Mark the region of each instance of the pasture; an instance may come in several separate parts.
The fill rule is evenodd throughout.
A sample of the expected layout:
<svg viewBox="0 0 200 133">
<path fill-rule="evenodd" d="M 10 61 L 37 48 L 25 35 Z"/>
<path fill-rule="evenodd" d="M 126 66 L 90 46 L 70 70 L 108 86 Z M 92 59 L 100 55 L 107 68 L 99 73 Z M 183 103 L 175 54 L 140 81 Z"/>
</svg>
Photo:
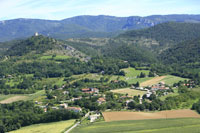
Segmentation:
<svg viewBox="0 0 200 133">
<path fill-rule="evenodd" d="M 156 77 L 141 83 L 140 86 L 146 87 L 144 86 L 150 86 L 158 83 L 163 80 L 166 76 L 159 76 L 161 77 Z"/>
<path fill-rule="evenodd" d="M 70 57 L 70 56 L 61 55 L 57 55 L 54 57 L 51 55 L 45 55 L 39 58 L 42 60 L 63 60 L 71 58 Z"/>
<path fill-rule="evenodd" d="M 137 95 L 143 96 L 146 92 L 147 91 L 142 91 L 128 88 L 123 88 L 125 89 L 121 89 L 111 90 L 111 92 L 116 93 L 125 94 L 123 95 L 128 94 L 128 96 L 139 96 Z"/>
<path fill-rule="evenodd" d="M 163 81 L 168 85 L 173 85 L 174 83 L 178 83 L 180 81 L 189 80 L 187 78 L 183 78 L 171 75 L 166 75 L 164 79 L 160 80 Z"/>
<path fill-rule="evenodd" d="M 99 122 L 87 125 L 80 126 L 74 129 L 71 133 L 117 133 L 115 132 L 122 133 L 120 132 L 127 133 L 145 133 L 143 132 L 152 133 L 195 133 L 199 133 L 200 129 L 200 119 L 198 118 L 179 118 L 175 119 L 163 119 L 143 120 L 133 120 L 123 121 L 103 122 Z"/>
<path fill-rule="evenodd" d="M 27 96 L 12 96 L 14 97 L 10 97 L 4 100 L 0 101 L 0 104 L 6 104 L 18 101 L 27 99 Z"/>
<path fill-rule="evenodd" d="M 23 127 L 20 129 L 15 131 L 9 132 L 12 133 L 48 133 L 46 132 L 51 133 L 60 133 L 64 131 L 68 128 L 74 124 L 75 120 L 69 120 L 65 121 L 55 122 L 51 123 L 37 124 L 25 127 Z"/>
<path fill-rule="evenodd" d="M 155 77 L 149 80 L 147 80 L 141 83 L 140 86 L 146 87 L 144 86 L 150 86 L 158 83 L 162 81 L 166 83 L 165 84 L 169 85 L 173 85 L 174 83 L 178 83 L 180 81 L 189 80 L 187 78 L 183 78 L 171 75 L 167 75 L 165 76 Z"/>
<path fill-rule="evenodd" d="M 130 68 L 122 69 L 122 71 L 123 69 L 126 75 L 124 76 L 129 77 L 135 77 L 139 76 L 141 72 L 146 74 L 147 75 L 148 75 L 150 71 L 148 70 L 136 70 L 135 68 L 129 67 Z"/>
<path fill-rule="evenodd" d="M 40 101 L 42 97 L 43 99 L 45 95 L 45 91 L 43 90 L 39 91 L 35 92 L 37 93 L 31 94 L 17 94 L 19 95 L 15 94 L 5 95 L 0 95 L 0 104 L 6 104 L 22 100 L 27 101 L 25 100 L 30 100 L 37 101 L 35 100 Z"/>
<path fill-rule="evenodd" d="M 136 120 L 153 119 L 160 119 L 177 118 L 200 118 L 200 116 L 197 112 L 187 109 L 183 109 L 185 110 L 177 110 L 163 111 L 150 113 L 148 112 L 104 112 L 103 115 L 106 122 L 112 121 L 129 120 Z"/>
</svg>

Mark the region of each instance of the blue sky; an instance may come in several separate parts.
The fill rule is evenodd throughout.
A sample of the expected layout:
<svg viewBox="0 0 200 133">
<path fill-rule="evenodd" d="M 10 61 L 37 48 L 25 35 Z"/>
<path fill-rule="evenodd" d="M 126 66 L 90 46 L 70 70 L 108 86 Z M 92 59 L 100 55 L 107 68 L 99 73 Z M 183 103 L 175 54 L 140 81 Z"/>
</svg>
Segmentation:
<svg viewBox="0 0 200 133">
<path fill-rule="evenodd" d="M 200 14 L 200 0 L 0 0 L 0 20 L 3 20 L 19 18 L 36 18 L 43 19 L 60 20 L 62 19 L 80 15 L 104 15 L 119 16 L 123 17 L 128 16 L 145 16 L 158 14 L 162 15 L 171 14 Z"/>
</svg>

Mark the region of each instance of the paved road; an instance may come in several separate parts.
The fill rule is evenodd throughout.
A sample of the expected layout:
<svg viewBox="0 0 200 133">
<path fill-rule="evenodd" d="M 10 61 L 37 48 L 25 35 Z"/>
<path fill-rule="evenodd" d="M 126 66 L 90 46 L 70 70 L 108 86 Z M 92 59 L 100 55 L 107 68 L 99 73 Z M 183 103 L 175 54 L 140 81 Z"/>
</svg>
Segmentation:
<svg viewBox="0 0 200 133">
<path fill-rule="evenodd" d="M 80 122 L 78 122 L 75 124 L 64 133 L 69 133 L 69 132 L 80 124 Z M 86 118 L 89 116 L 90 112 L 89 112 L 83 117 Z M 85 119 L 81 120 L 82 121 Z"/>
<path fill-rule="evenodd" d="M 64 133 L 69 133 L 69 132 L 80 124 L 80 122 L 78 122 L 69 129 Z"/>
</svg>

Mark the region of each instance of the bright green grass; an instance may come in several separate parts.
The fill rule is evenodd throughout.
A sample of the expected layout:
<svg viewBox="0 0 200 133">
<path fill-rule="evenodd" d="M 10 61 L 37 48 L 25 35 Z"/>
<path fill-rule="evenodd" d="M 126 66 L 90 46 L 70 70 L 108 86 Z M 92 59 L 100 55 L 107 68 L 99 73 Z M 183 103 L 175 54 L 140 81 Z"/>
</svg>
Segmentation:
<svg viewBox="0 0 200 133">
<path fill-rule="evenodd" d="M 52 57 L 52 55 L 47 55 L 40 57 L 40 59 L 45 60 L 52 60 L 50 59 L 56 60 L 60 60 L 69 59 L 70 57 L 71 56 L 59 55 L 55 56 L 57 57 Z"/>
<path fill-rule="evenodd" d="M 64 78 L 44 78 L 40 81 L 37 82 L 43 85 L 54 85 L 63 86 L 61 85 L 65 84 Z"/>
<path fill-rule="evenodd" d="M 126 81 L 130 84 L 134 84 L 138 82 L 140 83 L 144 82 L 148 80 L 150 80 L 154 77 L 148 77 L 144 78 L 135 78 L 131 79 L 131 78 L 124 81 Z"/>
<path fill-rule="evenodd" d="M 66 128 L 68 128 L 74 124 L 75 120 L 70 120 L 66 121 L 63 121 L 50 123 L 38 124 L 33 125 L 25 127 L 22 127 L 21 129 L 14 131 L 10 132 L 13 133 L 60 133 L 64 131 L 65 131 Z"/>
<path fill-rule="evenodd" d="M 25 100 L 41 101 L 42 98 L 47 96 L 45 96 L 45 93 L 46 95 L 45 90 L 42 90 L 40 91 L 39 91 L 33 94 L 28 94 L 24 95 L 29 97 Z"/>
<path fill-rule="evenodd" d="M 164 81 L 165 83 L 165 84 L 169 85 L 173 85 L 174 83 L 178 83 L 180 81 L 189 80 L 187 78 L 183 78 L 175 76 L 170 75 L 166 75 L 166 77 L 160 81 Z"/>
<path fill-rule="evenodd" d="M 147 76 L 149 74 L 149 70 L 136 70 L 135 68 L 129 67 L 130 68 L 122 69 L 123 70 L 124 70 L 126 74 L 126 77 L 135 77 L 139 75 L 140 75 L 141 72 L 146 74 Z"/>
<path fill-rule="evenodd" d="M 115 132 L 122 133 L 142 133 L 146 132 L 151 133 L 167 133 L 171 132 L 178 133 L 199 133 L 200 129 L 200 119 L 196 118 L 186 118 L 182 119 L 166 119 L 146 120 L 135 120 L 125 121 L 105 122 L 100 122 L 92 124 L 90 124 L 87 126 L 83 125 L 78 127 L 73 130 L 72 129 L 72 133 L 117 133 Z"/>
<path fill-rule="evenodd" d="M 123 95 L 128 94 L 128 96 L 139 96 L 137 95 L 143 96 L 146 92 L 147 91 L 142 91 L 128 88 L 124 88 L 122 89 L 118 89 L 112 90 L 110 91 L 114 93 L 125 94 Z"/>
</svg>

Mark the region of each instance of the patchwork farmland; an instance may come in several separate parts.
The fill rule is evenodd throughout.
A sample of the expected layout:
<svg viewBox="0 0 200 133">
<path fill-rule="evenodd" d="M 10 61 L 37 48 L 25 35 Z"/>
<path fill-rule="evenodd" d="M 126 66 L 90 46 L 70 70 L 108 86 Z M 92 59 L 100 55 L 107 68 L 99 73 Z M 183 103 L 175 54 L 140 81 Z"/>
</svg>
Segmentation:
<svg viewBox="0 0 200 133">
<path fill-rule="evenodd" d="M 179 110 L 163 111 L 151 113 L 141 112 L 104 112 L 103 115 L 106 122 L 112 121 L 129 120 L 136 120 L 153 119 L 159 119 L 176 118 L 200 118 L 200 115 L 194 111 L 187 109 L 183 110 Z"/>
</svg>

